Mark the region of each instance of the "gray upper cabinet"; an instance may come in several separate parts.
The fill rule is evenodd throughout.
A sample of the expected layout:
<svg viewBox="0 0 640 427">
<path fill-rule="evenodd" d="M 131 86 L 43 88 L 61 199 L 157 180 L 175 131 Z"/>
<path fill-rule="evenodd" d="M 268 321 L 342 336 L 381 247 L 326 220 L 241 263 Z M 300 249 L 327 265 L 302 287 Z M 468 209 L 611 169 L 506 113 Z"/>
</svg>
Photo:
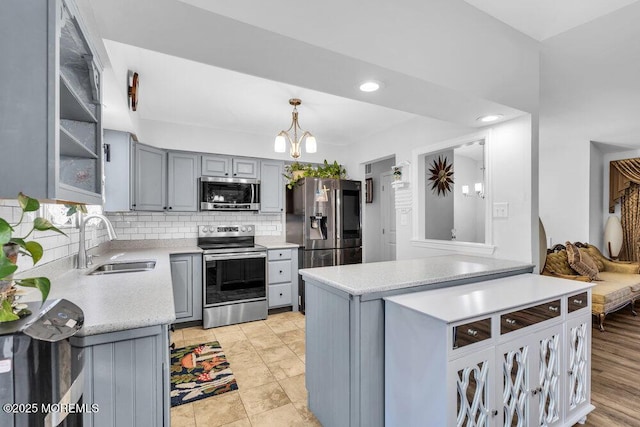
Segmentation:
<svg viewBox="0 0 640 427">
<path fill-rule="evenodd" d="M 105 157 L 104 161 L 105 181 L 104 189 L 105 199 L 105 211 L 109 212 L 128 211 L 132 209 L 134 191 L 132 178 L 135 155 L 135 144 L 130 133 L 112 130 L 105 130 L 103 139 L 105 147 Z"/>
<path fill-rule="evenodd" d="M 172 211 L 177 212 L 198 211 L 198 170 L 199 154 L 167 151 L 134 142 L 131 134 L 119 131 L 104 130 L 105 160 L 105 211 L 112 212 L 136 210 L 137 211 Z"/>
<path fill-rule="evenodd" d="M 202 175 L 207 176 L 229 177 L 231 173 L 231 158 L 226 156 L 217 156 L 207 155 L 202 157 Z"/>
<path fill-rule="evenodd" d="M 167 209 L 166 196 L 167 174 L 166 152 L 164 150 L 137 143 L 135 150 L 135 191 L 133 209 L 141 211 L 163 211 Z"/>
<path fill-rule="evenodd" d="M 233 162 L 233 177 L 240 178 L 257 178 L 259 173 L 259 160 L 255 159 L 239 158 L 234 158 L 232 164 Z"/>
<path fill-rule="evenodd" d="M 175 152 L 168 152 L 168 211 L 198 211 L 198 155 L 194 154 Z"/>
<path fill-rule="evenodd" d="M 232 178 L 257 178 L 259 173 L 259 160 L 256 159 L 224 156 L 218 155 L 202 155 L 202 175 L 207 176 L 225 177 Z"/>
<path fill-rule="evenodd" d="M 75 5 L 59 0 L 35 0 L 31 1 L 7 0 L 2 2 L 0 49 L 3 65 L 0 69 L 0 91 L 3 100 L 0 104 L 0 140 L 2 144 L 2 155 L 0 159 L 0 198 L 15 198 L 20 191 L 39 199 L 52 199 L 95 204 L 102 204 L 101 77 L 101 69 L 77 19 Z"/>
<path fill-rule="evenodd" d="M 261 171 L 260 175 L 261 185 L 260 189 L 261 203 L 260 211 L 264 213 L 283 212 L 284 208 L 284 178 L 283 180 L 284 165 L 284 161 L 268 160 L 262 160 L 260 167 Z"/>
</svg>

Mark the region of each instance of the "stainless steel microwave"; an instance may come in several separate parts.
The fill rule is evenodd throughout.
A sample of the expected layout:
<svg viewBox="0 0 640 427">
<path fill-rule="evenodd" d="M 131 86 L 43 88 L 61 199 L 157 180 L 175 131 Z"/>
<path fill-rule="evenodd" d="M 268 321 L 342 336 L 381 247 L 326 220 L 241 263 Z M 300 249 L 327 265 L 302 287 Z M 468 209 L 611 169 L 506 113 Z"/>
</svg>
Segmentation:
<svg viewBox="0 0 640 427">
<path fill-rule="evenodd" d="M 230 178 L 226 178 L 204 176 L 200 178 L 200 211 L 258 211 L 260 208 L 260 180 L 256 179 Z"/>
</svg>

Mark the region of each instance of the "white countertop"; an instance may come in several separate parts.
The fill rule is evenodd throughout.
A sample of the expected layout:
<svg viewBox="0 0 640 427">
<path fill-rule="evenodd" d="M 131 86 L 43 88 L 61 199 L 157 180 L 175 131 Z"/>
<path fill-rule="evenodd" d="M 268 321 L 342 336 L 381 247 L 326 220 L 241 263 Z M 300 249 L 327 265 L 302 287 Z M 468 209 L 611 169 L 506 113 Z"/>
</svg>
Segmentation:
<svg viewBox="0 0 640 427">
<path fill-rule="evenodd" d="M 45 276 L 51 280 L 51 289 L 48 299 L 64 298 L 78 305 L 84 311 L 85 323 L 77 336 L 86 336 L 163 324 L 169 324 L 175 322 L 175 313 L 170 266 L 170 255 L 181 253 L 202 253 L 201 249 L 196 246 L 179 247 L 110 249 L 100 255 L 87 270 L 69 269 L 69 263 L 54 262 L 25 272 L 20 276 L 27 277 Z M 129 260 L 156 260 L 155 269 L 148 271 L 98 275 L 87 275 L 97 266 L 113 261 L 126 261 Z M 31 290 L 23 297 L 23 301 L 38 301 L 41 294 L 37 291 Z"/>
<path fill-rule="evenodd" d="M 445 255 L 441 256 L 405 260 L 302 269 L 300 273 L 304 279 L 313 280 L 320 282 L 353 295 L 362 295 L 377 292 L 383 292 L 423 285 L 514 271 L 530 269 L 533 265 L 520 262 L 489 258 L 461 255 Z"/>
<path fill-rule="evenodd" d="M 256 243 L 267 248 L 268 249 L 297 249 L 300 245 L 296 244 L 285 242 L 268 242 L 270 241 L 265 242 L 257 240 Z"/>
<path fill-rule="evenodd" d="M 564 295 L 571 295 L 582 292 L 594 286 L 595 284 L 532 274 L 522 274 L 514 276 L 458 286 L 389 297 L 384 298 L 386 302 L 394 303 L 448 323 L 464 320 L 524 305 L 533 304 L 560 297 Z"/>
</svg>

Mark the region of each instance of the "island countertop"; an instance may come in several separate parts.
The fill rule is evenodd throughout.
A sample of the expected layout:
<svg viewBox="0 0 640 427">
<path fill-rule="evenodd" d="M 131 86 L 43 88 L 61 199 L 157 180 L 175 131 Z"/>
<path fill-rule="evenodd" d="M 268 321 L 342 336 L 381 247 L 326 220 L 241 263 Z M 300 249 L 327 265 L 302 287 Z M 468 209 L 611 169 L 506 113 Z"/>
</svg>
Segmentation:
<svg viewBox="0 0 640 427">
<path fill-rule="evenodd" d="M 462 279 L 479 277 L 509 272 L 531 272 L 534 265 L 515 261 L 464 255 L 443 255 L 425 258 L 324 267 L 301 269 L 300 273 L 305 280 L 312 280 L 325 284 L 353 295 L 363 295 L 380 292 L 387 292 L 422 285 L 434 284 Z"/>
<path fill-rule="evenodd" d="M 54 262 L 25 272 L 20 275 L 26 277 L 45 276 L 51 280 L 51 288 L 48 300 L 64 298 L 79 306 L 84 311 L 85 323 L 76 336 L 87 336 L 171 323 L 175 322 L 175 313 L 170 265 L 170 254 L 201 253 L 201 249 L 196 246 L 178 247 L 109 249 L 101 254 L 90 268 L 81 270 L 72 268 L 68 262 Z M 95 268 L 102 264 L 112 262 L 135 261 L 140 260 L 156 260 L 155 269 L 149 271 L 99 275 L 87 275 Z M 22 301 L 37 301 L 40 297 L 40 292 L 29 290 L 23 297 Z"/>
</svg>

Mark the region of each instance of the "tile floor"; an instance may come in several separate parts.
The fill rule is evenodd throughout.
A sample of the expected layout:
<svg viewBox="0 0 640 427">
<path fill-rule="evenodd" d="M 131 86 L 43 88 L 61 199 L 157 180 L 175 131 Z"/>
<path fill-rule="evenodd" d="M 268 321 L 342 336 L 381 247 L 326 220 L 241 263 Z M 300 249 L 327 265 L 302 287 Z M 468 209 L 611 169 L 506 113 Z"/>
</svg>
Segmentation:
<svg viewBox="0 0 640 427">
<path fill-rule="evenodd" d="M 245 323 L 205 330 L 199 327 L 176 330 L 171 337 L 177 347 L 193 345 L 215 340 L 219 341 L 237 381 L 238 390 L 171 408 L 171 427 L 215 427 L 219 426 L 246 427 L 322 426 L 306 406 L 307 398 L 305 383 L 305 320 L 302 314 L 295 312 L 285 312 L 268 316 L 268 320 Z"/>
</svg>

